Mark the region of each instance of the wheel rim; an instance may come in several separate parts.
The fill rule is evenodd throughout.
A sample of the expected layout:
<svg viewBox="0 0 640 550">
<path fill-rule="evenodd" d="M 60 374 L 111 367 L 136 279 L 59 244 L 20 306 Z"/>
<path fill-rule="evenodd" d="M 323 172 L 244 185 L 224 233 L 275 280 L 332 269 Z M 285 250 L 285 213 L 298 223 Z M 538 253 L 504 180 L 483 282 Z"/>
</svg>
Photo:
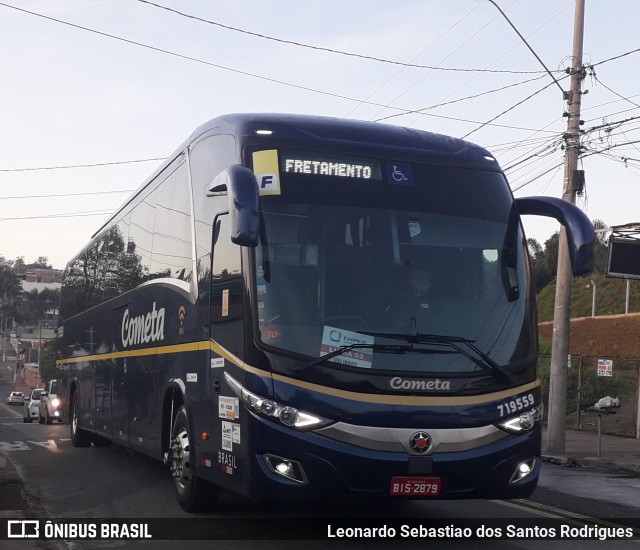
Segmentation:
<svg viewBox="0 0 640 550">
<path fill-rule="evenodd" d="M 71 423 L 72 431 L 74 435 L 77 433 L 77 422 L 78 424 L 77 415 L 77 402 L 75 398 L 73 402 L 72 414 Z"/>
<path fill-rule="evenodd" d="M 171 455 L 170 464 L 170 470 L 177 488 L 181 492 L 188 490 L 189 485 L 191 482 L 190 445 L 188 431 L 182 426 L 172 441 L 170 451 Z"/>
</svg>

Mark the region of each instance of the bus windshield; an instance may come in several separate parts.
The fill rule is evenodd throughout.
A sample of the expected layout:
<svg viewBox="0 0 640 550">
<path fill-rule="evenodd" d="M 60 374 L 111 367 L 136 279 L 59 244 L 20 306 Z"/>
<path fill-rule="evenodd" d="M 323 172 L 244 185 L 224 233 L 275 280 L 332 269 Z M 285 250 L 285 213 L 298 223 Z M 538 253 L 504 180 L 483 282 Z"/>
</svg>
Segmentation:
<svg viewBox="0 0 640 550">
<path fill-rule="evenodd" d="M 333 368 L 408 371 L 424 373 L 454 372 L 467 373 L 481 372 L 478 357 L 507 369 L 535 357 L 531 311 L 523 233 L 513 209 L 513 201 L 501 173 L 462 168 L 414 164 L 401 166 L 406 181 L 396 181 L 397 163 L 381 163 L 378 178 L 332 177 L 325 174 L 282 173 L 280 194 L 261 197 L 261 239 L 255 253 L 255 267 L 258 325 L 261 342 L 267 347 L 306 357 L 310 365 L 328 365 Z M 328 362 L 313 360 L 329 354 Z"/>
</svg>

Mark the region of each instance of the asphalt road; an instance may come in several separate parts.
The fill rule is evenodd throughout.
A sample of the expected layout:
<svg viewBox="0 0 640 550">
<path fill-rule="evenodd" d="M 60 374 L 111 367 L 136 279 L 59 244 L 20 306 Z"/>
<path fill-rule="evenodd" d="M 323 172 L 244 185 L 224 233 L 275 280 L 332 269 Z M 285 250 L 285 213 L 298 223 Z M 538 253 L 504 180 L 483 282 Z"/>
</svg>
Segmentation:
<svg viewBox="0 0 640 550">
<path fill-rule="evenodd" d="M 206 518 L 222 526 L 234 518 L 242 518 L 246 538 L 259 539 L 263 524 L 257 518 L 268 518 L 270 525 L 286 527 L 311 518 L 335 518 L 343 523 L 369 517 L 376 526 L 399 520 L 418 522 L 422 519 L 456 521 L 461 518 L 486 519 L 532 518 L 540 521 L 550 517 L 582 521 L 586 518 L 598 518 L 599 524 L 625 524 L 625 519 L 640 518 L 640 479 L 625 477 L 605 471 L 566 468 L 544 463 L 540 487 L 529 501 L 403 501 L 383 506 L 378 502 L 358 503 L 348 502 L 264 504 L 253 503 L 229 493 L 223 493 L 218 509 L 212 514 L 196 516 L 183 512 L 176 503 L 171 480 L 165 467 L 159 462 L 117 446 L 74 448 L 69 439 L 69 426 L 61 424 L 44 425 L 23 423 L 21 407 L 5 405 L 4 400 L 0 405 L 0 451 L 16 468 L 25 485 L 33 513 L 42 518 L 176 518 L 189 519 Z M 579 548 L 583 550 L 602 546 L 602 542 L 594 540 L 503 540 L 498 542 L 486 540 L 430 540 L 430 547 L 465 548 L 485 548 L 499 543 L 501 548 Z M 332 548 L 376 548 L 392 544 L 394 548 L 424 548 L 425 540 L 370 540 L 334 538 L 328 542 Z M 238 541 L 190 542 L 190 547 L 241 548 L 300 548 L 300 541 Z M 79 550 L 86 548 L 127 548 L 144 542 L 129 543 L 121 541 L 86 542 L 76 541 L 72 543 L 57 543 L 50 547 Z M 176 541 L 152 541 L 153 548 L 176 548 Z M 328 541 L 304 541 L 305 548 L 327 548 Z M 627 540 L 606 543 L 620 548 L 635 543 Z M 0 378 L 0 396 L 8 395 L 9 387 Z"/>
</svg>

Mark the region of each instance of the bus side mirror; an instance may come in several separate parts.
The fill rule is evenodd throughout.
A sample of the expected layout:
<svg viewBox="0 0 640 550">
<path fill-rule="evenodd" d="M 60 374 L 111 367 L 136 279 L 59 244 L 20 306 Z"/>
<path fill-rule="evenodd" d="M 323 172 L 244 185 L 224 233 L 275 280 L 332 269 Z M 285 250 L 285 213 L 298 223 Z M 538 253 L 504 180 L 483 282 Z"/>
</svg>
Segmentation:
<svg viewBox="0 0 640 550">
<path fill-rule="evenodd" d="M 229 207 L 231 218 L 231 241 L 236 244 L 249 247 L 257 246 L 259 238 L 258 186 L 255 176 L 251 170 L 240 165 L 231 165 L 218 174 L 213 180 L 207 190 L 209 196 L 221 195 L 227 193 L 229 197 Z"/>
<path fill-rule="evenodd" d="M 565 227 L 572 269 L 574 275 L 584 275 L 590 273 L 593 269 L 593 249 L 595 238 L 595 233 L 591 221 L 580 209 L 573 204 L 555 197 L 523 197 L 515 200 L 520 215 L 535 215 L 551 217 L 556 219 Z"/>
</svg>

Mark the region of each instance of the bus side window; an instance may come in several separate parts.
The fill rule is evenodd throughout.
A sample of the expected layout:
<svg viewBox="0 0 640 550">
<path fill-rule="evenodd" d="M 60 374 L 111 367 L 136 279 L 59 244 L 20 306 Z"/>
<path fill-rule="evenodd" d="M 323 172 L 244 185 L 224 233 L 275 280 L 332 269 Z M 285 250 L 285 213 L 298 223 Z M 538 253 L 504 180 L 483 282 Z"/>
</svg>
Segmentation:
<svg viewBox="0 0 640 550">
<path fill-rule="evenodd" d="M 153 277 L 171 277 L 187 281 L 192 279 L 191 210 L 189 198 L 187 164 L 183 163 L 161 183 L 156 193 L 155 226 L 152 249 L 150 272 Z"/>
</svg>

